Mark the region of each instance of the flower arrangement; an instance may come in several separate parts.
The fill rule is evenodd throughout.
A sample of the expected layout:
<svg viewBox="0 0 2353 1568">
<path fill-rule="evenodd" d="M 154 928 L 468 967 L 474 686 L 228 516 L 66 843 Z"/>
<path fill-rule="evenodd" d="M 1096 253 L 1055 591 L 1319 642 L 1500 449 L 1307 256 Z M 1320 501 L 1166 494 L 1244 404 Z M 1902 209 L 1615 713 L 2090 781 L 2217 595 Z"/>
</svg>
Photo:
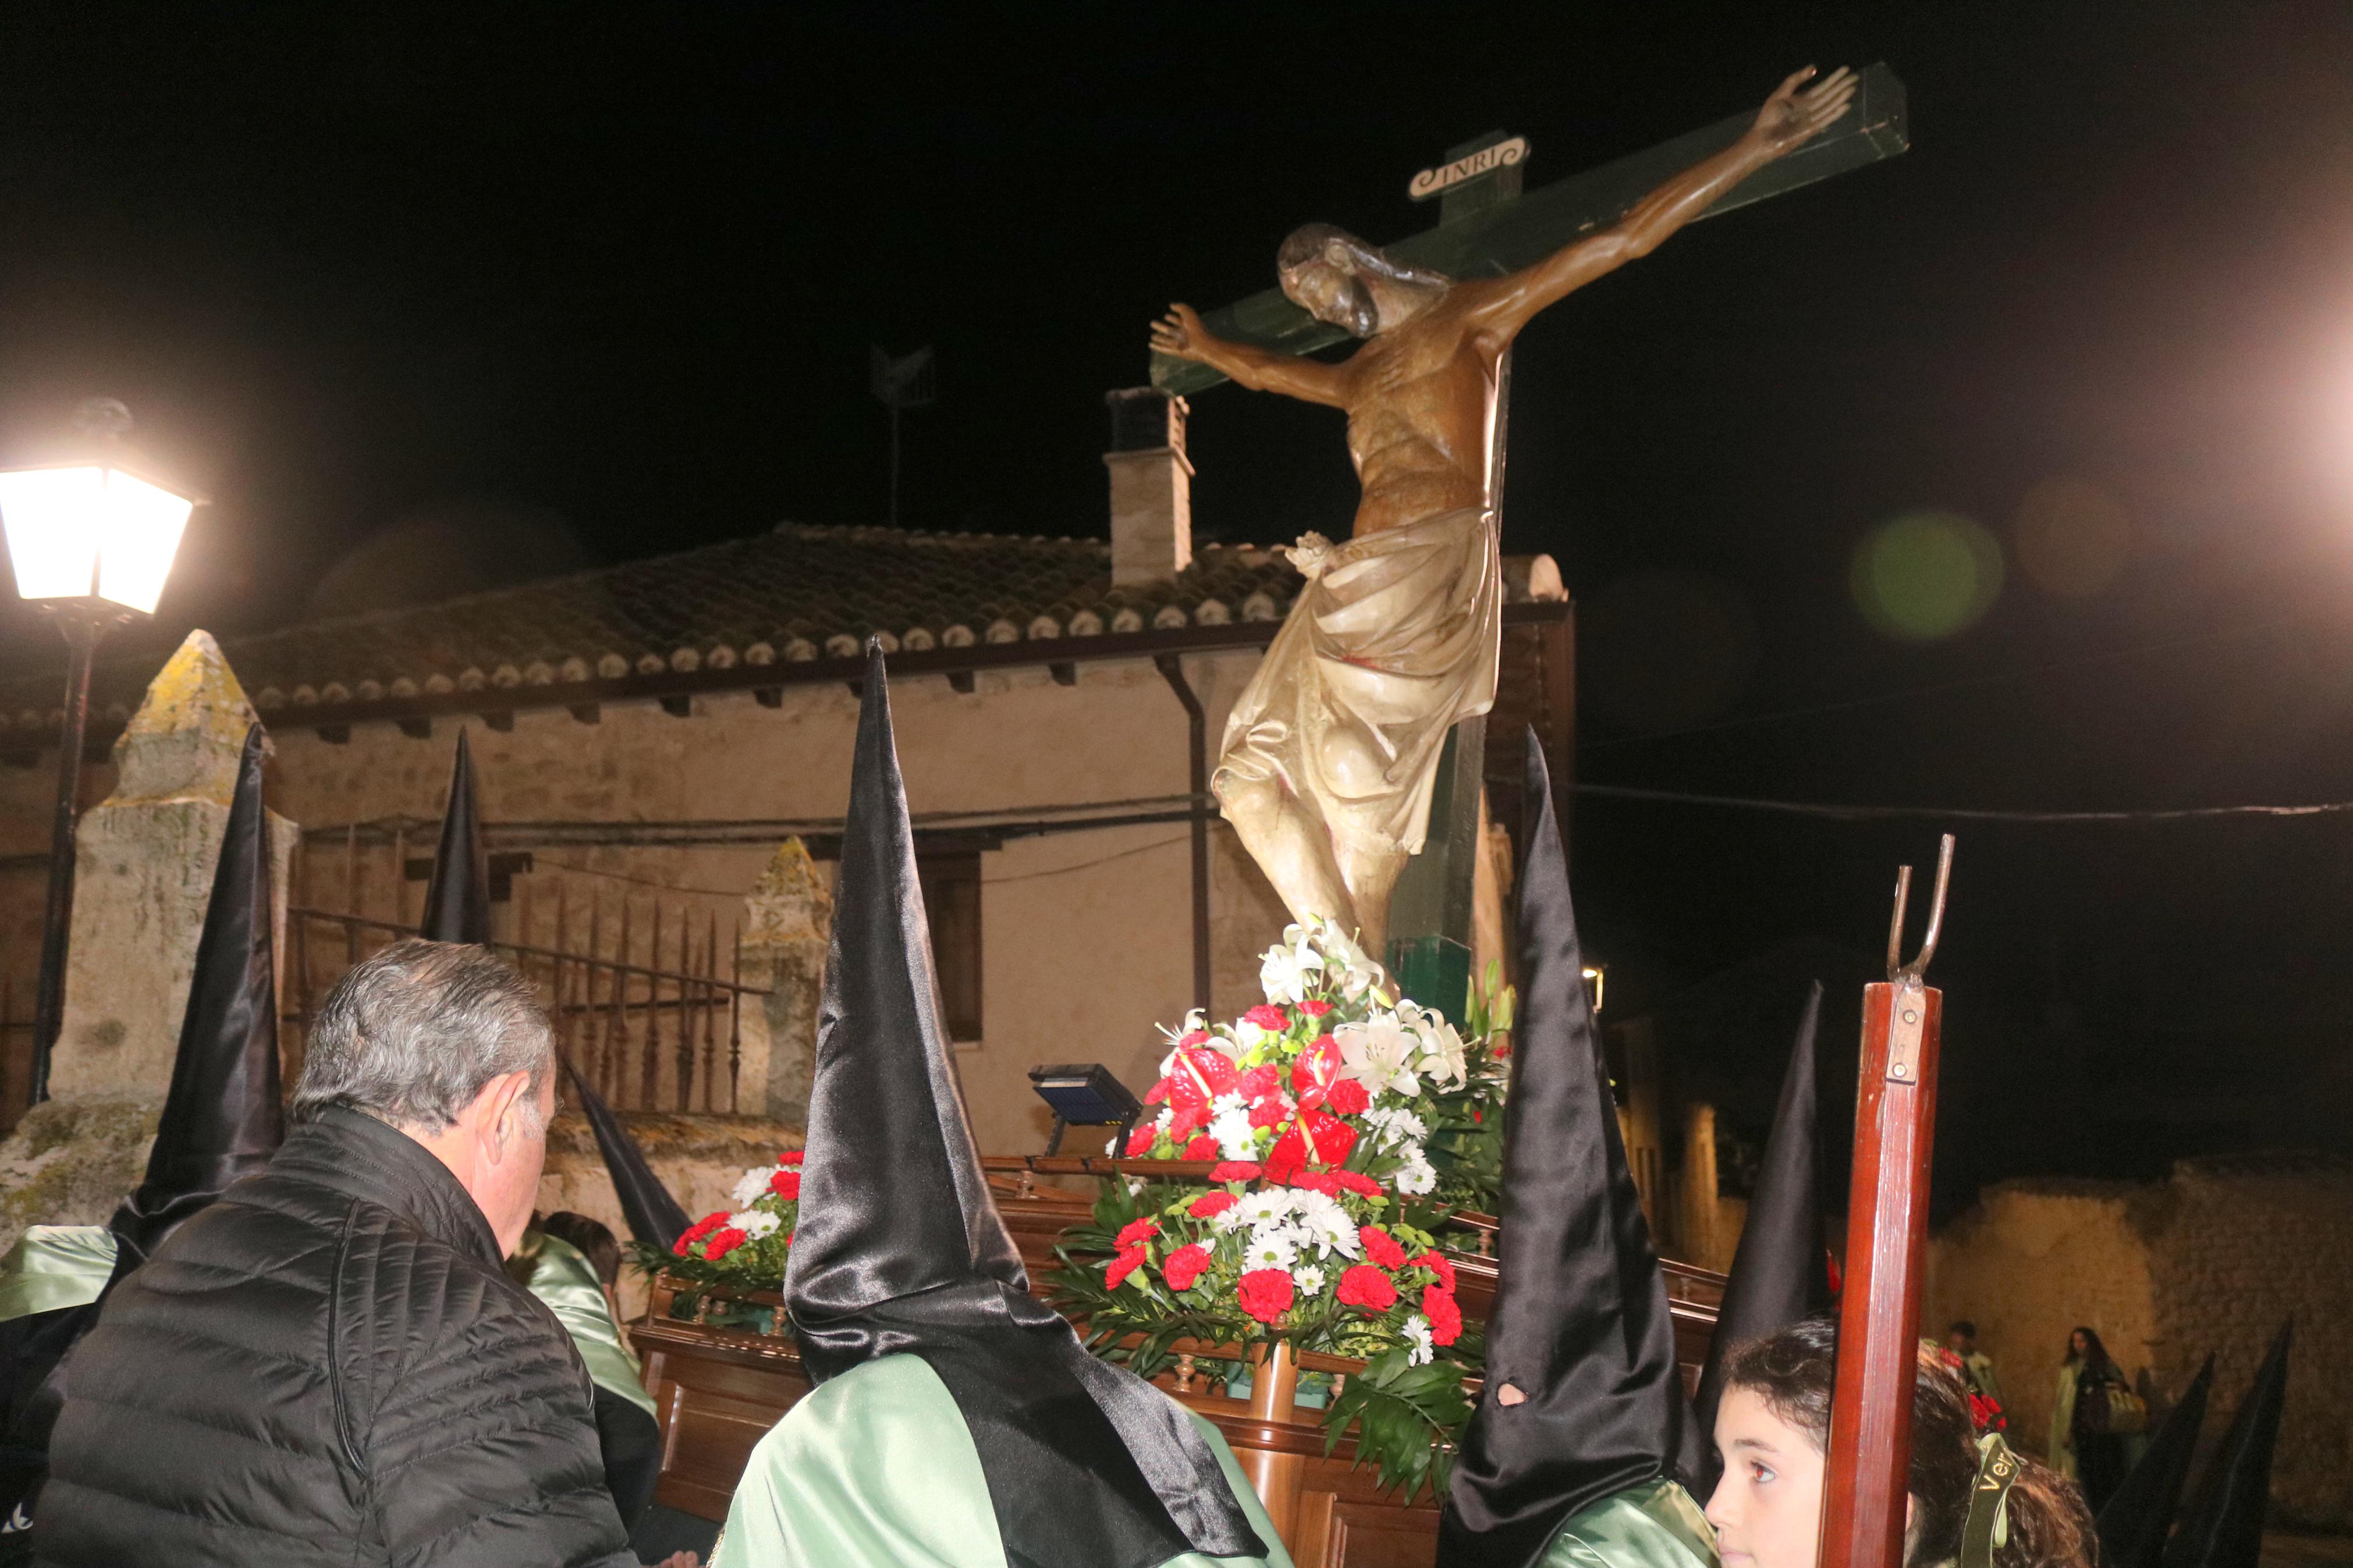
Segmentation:
<svg viewBox="0 0 2353 1568">
<path fill-rule="evenodd" d="M 1470 1415 L 1461 1378 L 1480 1362 L 1478 1335 L 1463 1324 L 1453 1268 L 1432 1235 L 1464 1192 L 1478 1196 L 1477 1169 L 1463 1151 L 1496 1132 L 1504 1075 L 1497 1034 L 1509 1018 L 1509 994 L 1493 983 L 1467 1037 L 1438 1012 L 1390 994 L 1386 977 L 1345 934 L 1321 921 L 1291 926 L 1261 966 L 1265 1002 L 1228 1025 L 1188 1016 L 1145 1100 L 1161 1109 L 1115 1152 L 1134 1160 L 1214 1161 L 1208 1186 L 1134 1179 L 1106 1184 L 1092 1226 L 1066 1235 L 1056 1284 L 1060 1302 L 1099 1351 L 1152 1376 L 1173 1360 L 1172 1344 L 1288 1341 L 1295 1349 L 1363 1359 L 1368 1365 L 1324 1411 L 1330 1433 L 1356 1422 L 1358 1445 L 1390 1489 L 1443 1488 L 1453 1433 Z"/>
<path fill-rule="evenodd" d="M 715 1211 L 687 1228 L 667 1253 L 657 1247 L 636 1247 L 638 1267 L 649 1273 L 659 1269 L 692 1283 L 774 1290 L 782 1282 L 787 1253 L 797 1232 L 803 1155 L 798 1150 L 784 1152 L 776 1165 L 749 1168 L 733 1190 L 734 1209 Z"/>
</svg>

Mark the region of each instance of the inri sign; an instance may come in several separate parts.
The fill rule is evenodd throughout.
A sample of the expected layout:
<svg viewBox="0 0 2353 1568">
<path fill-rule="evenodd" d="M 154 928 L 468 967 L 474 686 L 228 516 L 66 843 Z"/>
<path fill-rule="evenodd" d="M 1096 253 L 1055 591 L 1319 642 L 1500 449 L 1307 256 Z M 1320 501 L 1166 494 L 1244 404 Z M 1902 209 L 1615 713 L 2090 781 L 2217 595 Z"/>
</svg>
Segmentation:
<svg viewBox="0 0 2353 1568">
<path fill-rule="evenodd" d="M 1515 164 L 1527 156 L 1528 145 L 1525 137 L 1514 137 L 1440 166 L 1419 172 L 1409 181 L 1409 193 L 1412 200 L 1420 201 L 1439 195 L 1450 187 L 1502 168 Z"/>
</svg>

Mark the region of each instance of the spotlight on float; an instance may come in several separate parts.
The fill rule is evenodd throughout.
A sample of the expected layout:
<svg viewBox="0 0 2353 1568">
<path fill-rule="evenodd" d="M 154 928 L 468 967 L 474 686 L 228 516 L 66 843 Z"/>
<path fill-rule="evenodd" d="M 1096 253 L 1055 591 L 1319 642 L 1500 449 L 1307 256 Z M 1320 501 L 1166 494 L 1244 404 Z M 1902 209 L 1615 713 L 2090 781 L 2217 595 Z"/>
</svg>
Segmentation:
<svg viewBox="0 0 2353 1568">
<path fill-rule="evenodd" d="M 1144 1109 L 1131 1091 L 1100 1063 L 1036 1067 L 1029 1074 L 1036 1092 L 1053 1111 L 1055 1119 L 1046 1154 L 1056 1154 L 1068 1126 L 1117 1126 L 1122 1144 Z"/>
</svg>

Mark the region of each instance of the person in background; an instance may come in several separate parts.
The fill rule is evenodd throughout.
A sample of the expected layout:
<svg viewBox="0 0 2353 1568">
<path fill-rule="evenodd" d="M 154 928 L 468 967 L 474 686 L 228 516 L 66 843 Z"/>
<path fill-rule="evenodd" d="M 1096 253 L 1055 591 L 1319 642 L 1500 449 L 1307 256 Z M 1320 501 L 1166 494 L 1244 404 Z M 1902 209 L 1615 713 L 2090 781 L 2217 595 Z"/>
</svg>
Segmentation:
<svg viewBox="0 0 2353 1568">
<path fill-rule="evenodd" d="M 181 1226 L 111 1293 L 75 1355 L 37 1514 L 36 1561 L 63 1568 L 261 1568 L 326 1562 L 465 1568 L 638 1568 L 599 1462 L 589 1376 L 558 1323 L 501 1268 L 532 1215 L 557 1087 L 551 1028 L 528 981 L 480 947 L 407 939 L 350 970 L 321 1008 L 290 1109 L 294 1127 L 264 1172 L 240 1182 Z"/>
<path fill-rule="evenodd" d="M 2129 1469 L 2134 1455 L 2116 1417 L 2120 1407 L 2138 1405 L 2123 1371 L 2107 1353 L 2097 1331 L 2087 1326 L 2077 1326 L 2070 1335 L 2068 1352 L 2058 1374 L 2048 1451 L 2051 1463 L 2062 1473 L 2076 1480 L 2094 1513 L 2104 1505 Z"/>
<path fill-rule="evenodd" d="M 1828 1318 L 1812 1318 L 1734 1348 L 1728 1358 L 1714 1436 L 1725 1459 L 1724 1474 L 1705 1509 L 1725 1568 L 1815 1568 L 1819 1561 L 1828 1434 L 1836 1366 L 1838 1327 Z M 1967 1386 L 1933 1345 L 1922 1346 L 1915 1384 L 1905 1568 L 2091 1568 L 2096 1555 L 2094 1521 L 2076 1489 L 2048 1468 L 2010 1451 L 1998 1434 L 1976 1432 Z"/>
<path fill-rule="evenodd" d="M 1946 1338 L 1946 1348 L 1960 1359 L 1963 1378 L 1972 1392 L 1998 1405 L 2004 1404 L 1992 1360 L 1977 1346 L 1977 1326 L 1971 1320 L 1957 1320 L 1949 1326 Z"/>
<path fill-rule="evenodd" d="M 570 1336 L 592 1380 L 596 1429 L 607 1481 L 625 1526 L 633 1531 L 652 1500 L 661 1461 L 661 1435 L 652 1398 L 643 1385 L 638 1363 L 620 1330 L 617 1295 L 620 1254 L 613 1233 L 597 1220 L 565 1210 L 534 1218 L 508 1264 L 508 1273 L 552 1310 Z"/>
</svg>

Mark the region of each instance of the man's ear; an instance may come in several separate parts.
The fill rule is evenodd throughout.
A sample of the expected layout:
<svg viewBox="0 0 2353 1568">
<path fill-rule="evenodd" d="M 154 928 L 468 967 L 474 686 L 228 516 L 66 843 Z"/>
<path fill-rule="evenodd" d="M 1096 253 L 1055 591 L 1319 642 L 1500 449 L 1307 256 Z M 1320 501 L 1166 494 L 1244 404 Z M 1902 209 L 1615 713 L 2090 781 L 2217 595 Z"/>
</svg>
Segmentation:
<svg viewBox="0 0 2353 1568">
<path fill-rule="evenodd" d="M 490 1160 L 500 1163 L 521 1139 L 531 1080 L 529 1072 L 518 1071 L 497 1076 L 485 1084 L 478 1100 L 483 1110 L 480 1124 Z"/>
<path fill-rule="evenodd" d="M 1355 253 L 1349 247 L 1336 240 L 1327 241 L 1324 250 L 1324 260 L 1345 275 L 1354 276 L 1358 270 Z"/>
</svg>

